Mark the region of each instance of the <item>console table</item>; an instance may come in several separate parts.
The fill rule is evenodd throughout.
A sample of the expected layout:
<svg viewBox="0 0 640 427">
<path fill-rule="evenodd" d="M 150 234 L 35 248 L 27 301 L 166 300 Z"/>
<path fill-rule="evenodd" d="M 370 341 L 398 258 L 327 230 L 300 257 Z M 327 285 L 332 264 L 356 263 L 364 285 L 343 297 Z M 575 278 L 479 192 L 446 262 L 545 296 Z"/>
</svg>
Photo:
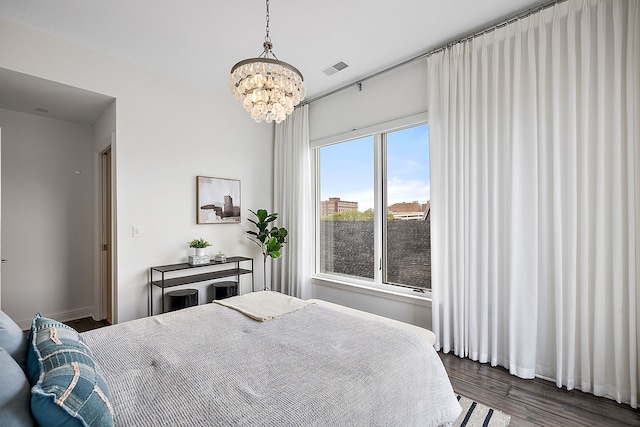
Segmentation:
<svg viewBox="0 0 640 427">
<path fill-rule="evenodd" d="M 155 266 L 150 268 L 149 311 L 149 315 L 153 315 L 153 291 L 154 287 L 159 287 L 162 291 L 161 307 L 164 314 L 165 310 L 165 289 L 177 286 L 235 276 L 238 283 L 241 275 L 247 274 L 251 274 L 251 288 L 254 292 L 253 258 L 236 256 L 234 257 L 227 257 L 225 261 L 221 262 L 212 261 L 208 264 L 200 265 L 191 265 L 188 263 L 183 263 L 160 266 Z M 240 263 L 251 262 L 251 269 L 240 268 Z M 172 274 L 170 278 L 165 277 L 167 273 L 173 273 L 178 272 L 177 274 Z M 216 268 L 212 271 L 205 271 L 214 268 Z M 231 265 L 234 268 L 227 268 Z"/>
</svg>

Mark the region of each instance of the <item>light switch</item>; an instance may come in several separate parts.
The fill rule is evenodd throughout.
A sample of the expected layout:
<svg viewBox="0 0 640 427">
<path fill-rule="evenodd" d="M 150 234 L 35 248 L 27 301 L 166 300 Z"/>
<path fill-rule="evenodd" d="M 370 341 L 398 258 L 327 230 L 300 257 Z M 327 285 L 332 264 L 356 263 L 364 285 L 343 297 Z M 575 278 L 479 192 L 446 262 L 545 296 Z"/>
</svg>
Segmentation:
<svg viewBox="0 0 640 427">
<path fill-rule="evenodd" d="M 133 225 L 132 228 L 132 236 L 135 237 L 140 237 L 142 236 L 142 232 L 140 226 L 136 225 Z"/>
</svg>

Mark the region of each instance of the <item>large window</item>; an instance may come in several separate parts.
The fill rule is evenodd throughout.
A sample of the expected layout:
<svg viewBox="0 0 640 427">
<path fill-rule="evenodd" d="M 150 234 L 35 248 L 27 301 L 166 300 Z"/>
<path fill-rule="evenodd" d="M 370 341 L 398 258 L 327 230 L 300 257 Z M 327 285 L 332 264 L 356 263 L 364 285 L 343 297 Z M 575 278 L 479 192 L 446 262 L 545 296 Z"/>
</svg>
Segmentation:
<svg viewBox="0 0 640 427">
<path fill-rule="evenodd" d="M 422 125 L 367 136 L 320 147 L 317 152 L 319 161 L 318 174 L 319 199 L 318 204 L 318 273 L 366 281 L 376 284 L 395 285 L 413 288 L 419 291 L 431 288 L 430 257 L 430 221 L 429 210 L 430 194 L 428 125 Z"/>
</svg>

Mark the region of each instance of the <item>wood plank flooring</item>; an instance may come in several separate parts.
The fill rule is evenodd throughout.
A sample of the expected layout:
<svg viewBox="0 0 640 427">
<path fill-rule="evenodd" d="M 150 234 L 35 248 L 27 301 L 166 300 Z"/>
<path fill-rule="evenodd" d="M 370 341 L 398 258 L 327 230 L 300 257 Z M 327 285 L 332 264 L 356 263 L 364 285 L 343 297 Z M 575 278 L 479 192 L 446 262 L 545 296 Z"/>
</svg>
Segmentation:
<svg viewBox="0 0 640 427">
<path fill-rule="evenodd" d="M 591 394 L 576 390 L 569 391 L 565 388 L 557 388 L 555 383 L 541 379 L 525 380 L 509 374 L 506 369 L 463 359 L 451 354 L 439 353 L 450 379 L 455 392 L 511 415 L 511 426 L 560 426 L 564 427 L 583 426 L 640 426 L 640 410 L 634 410 L 629 405 L 619 404 L 610 399 L 596 397 Z"/>
</svg>

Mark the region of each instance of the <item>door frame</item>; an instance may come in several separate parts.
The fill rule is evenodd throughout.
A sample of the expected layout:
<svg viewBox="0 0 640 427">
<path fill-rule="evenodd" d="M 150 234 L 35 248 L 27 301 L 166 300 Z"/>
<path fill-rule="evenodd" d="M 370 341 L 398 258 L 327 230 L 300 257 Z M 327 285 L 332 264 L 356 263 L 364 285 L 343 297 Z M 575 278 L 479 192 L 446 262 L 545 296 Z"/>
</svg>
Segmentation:
<svg viewBox="0 0 640 427">
<path fill-rule="evenodd" d="M 111 133 L 110 137 L 106 138 L 100 146 L 102 150 L 96 154 L 95 182 L 96 194 L 96 220 L 95 233 L 96 239 L 95 262 L 96 268 L 94 294 L 94 316 L 97 321 L 107 319 L 112 324 L 117 323 L 117 297 L 115 244 L 115 164 L 114 159 L 115 133 Z M 107 153 L 111 162 L 107 163 Z"/>
</svg>

